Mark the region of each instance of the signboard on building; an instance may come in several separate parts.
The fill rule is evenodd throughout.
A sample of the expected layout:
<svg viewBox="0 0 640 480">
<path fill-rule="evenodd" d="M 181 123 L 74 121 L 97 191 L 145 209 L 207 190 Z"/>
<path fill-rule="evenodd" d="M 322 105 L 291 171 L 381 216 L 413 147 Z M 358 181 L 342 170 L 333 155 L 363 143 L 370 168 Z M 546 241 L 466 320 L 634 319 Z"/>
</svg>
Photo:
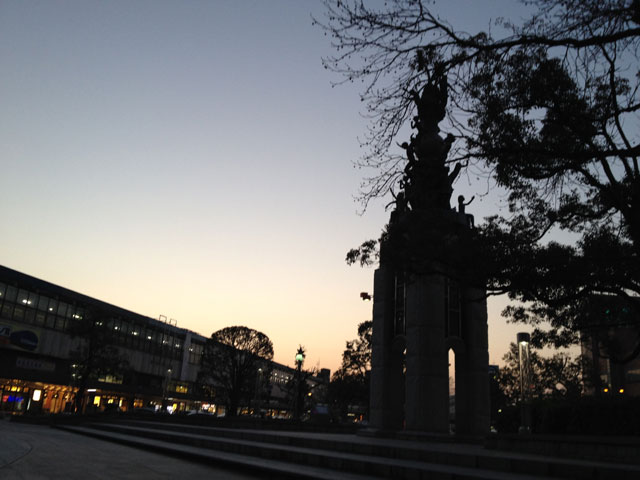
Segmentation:
<svg viewBox="0 0 640 480">
<path fill-rule="evenodd" d="M 24 328 L 24 326 L 20 326 L 7 322 L 2 322 L 0 325 L 0 346 L 24 350 L 33 352 L 37 349 L 39 341 L 39 336 L 37 332 L 31 329 Z"/>
<path fill-rule="evenodd" d="M 48 371 L 52 372 L 55 371 L 55 366 L 56 366 L 54 362 L 36 359 L 32 359 L 23 357 L 16 357 L 16 367 L 31 370 Z"/>
</svg>

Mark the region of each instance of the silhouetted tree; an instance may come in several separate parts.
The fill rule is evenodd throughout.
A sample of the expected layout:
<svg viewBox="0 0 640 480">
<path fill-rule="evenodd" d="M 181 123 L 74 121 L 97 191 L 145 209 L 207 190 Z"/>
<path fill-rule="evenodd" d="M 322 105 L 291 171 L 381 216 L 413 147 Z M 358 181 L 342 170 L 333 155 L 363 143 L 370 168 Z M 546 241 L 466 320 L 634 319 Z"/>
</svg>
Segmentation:
<svg viewBox="0 0 640 480">
<path fill-rule="evenodd" d="M 227 407 L 227 415 L 235 416 L 239 407 L 244 405 L 248 406 L 257 393 L 259 388 L 263 394 L 259 397 L 267 399 L 269 393 L 270 363 L 273 358 L 273 345 L 269 338 L 263 333 L 244 326 L 231 326 L 214 332 L 205 345 L 201 368 L 199 374 L 199 383 L 213 385 L 216 393 L 216 398 Z"/>
<path fill-rule="evenodd" d="M 70 354 L 72 383 L 77 386 L 78 390 L 75 399 L 75 412 L 83 412 L 82 404 L 86 390 L 90 382 L 109 375 L 116 377 L 123 377 L 129 369 L 129 362 L 116 345 L 117 341 L 116 334 L 109 324 L 109 317 L 91 309 L 85 312 L 83 318 L 73 320 L 69 325 L 69 332 L 74 342 Z"/>
<path fill-rule="evenodd" d="M 346 342 L 346 346 L 343 352 L 341 366 L 339 370 L 343 372 L 347 375 L 365 376 L 371 369 L 372 335 L 372 320 L 362 322 L 358 326 L 358 338 Z"/>
<path fill-rule="evenodd" d="M 338 410 L 342 418 L 346 417 L 349 405 L 358 405 L 368 409 L 369 397 L 369 378 L 371 366 L 371 355 L 372 347 L 371 343 L 372 327 L 372 321 L 366 321 L 358 324 L 358 338 L 346 342 L 346 347 L 343 353 L 341 366 L 333 375 L 329 387 L 329 397 L 333 408 Z"/>
<path fill-rule="evenodd" d="M 324 60 L 325 67 L 344 76 L 344 81 L 364 81 L 362 98 L 372 122 L 365 141 L 368 151 L 358 164 L 375 172 L 364 180 L 362 194 L 364 205 L 372 198 L 386 195 L 399 181 L 410 154 L 395 146 L 397 132 L 415 113 L 413 95 L 434 71 L 447 75 L 449 99 L 446 128 L 455 135 L 449 161 L 465 165 L 466 175 L 485 176 L 490 188 L 496 186 L 508 191 L 508 215 L 491 217 L 474 232 L 473 255 L 478 276 L 485 280 L 490 294 L 506 293 L 517 303 L 503 312 L 510 320 L 534 325 L 533 346 L 551 345 L 559 347 L 578 342 L 578 332 L 594 325 L 594 314 L 584 325 L 594 297 L 607 296 L 634 312 L 626 326 L 636 329 L 634 346 L 622 352 L 611 350 L 604 339 L 599 344 L 603 355 L 622 364 L 640 354 L 640 200 L 639 138 L 636 132 L 640 117 L 638 50 L 640 46 L 640 0 L 536 0 L 526 3 L 534 11 L 520 26 L 501 19 L 493 28 L 507 33 L 500 39 L 485 33 L 461 33 L 418 0 L 394 0 L 377 7 L 361 1 L 326 0 L 327 18 L 317 22 L 331 36 L 338 55 Z M 370 240 L 348 254 L 348 262 L 368 263 L 377 259 Z"/>
<path fill-rule="evenodd" d="M 542 356 L 533 350 L 530 355 L 531 367 L 531 381 L 530 390 L 532 398 L 568 398 L 575 399 L 583 393 L 583 372 L 582 357 L 573 357 L 565 353 L 556 353 L 549 357 Z M 518 348 L 516 344 L 512 343 L 509 350 L 503 357 L 505 364 L 501 369 L 497 377 L 497 383 L 505 396 L 512 404 L 520 399 L 520 382 L 518 356 Z"/>
</svg>

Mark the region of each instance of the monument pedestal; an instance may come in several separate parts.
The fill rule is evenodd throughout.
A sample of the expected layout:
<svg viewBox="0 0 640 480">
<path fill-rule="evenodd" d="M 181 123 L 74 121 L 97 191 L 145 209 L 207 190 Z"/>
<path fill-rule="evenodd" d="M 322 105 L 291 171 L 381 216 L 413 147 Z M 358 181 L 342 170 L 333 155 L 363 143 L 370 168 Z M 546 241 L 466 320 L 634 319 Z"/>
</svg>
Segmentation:
<svg viewBox="0 0 640 480">
<path fill-rule="evenodd" d="M 448 434 L 450 430 L 448 353 L 451 347 L 455 354 L 456 396 L 455 400 L 456 433 L 475 436 L 488 434 L 489 428 L 489 392 L 487 315 L 485 294 L 481 289 L 470 287 L 458 287 L 444 272 L 409 276 L 403 288 L 398 288 L 399 276 L 388 267 L 382 266 L 375 272 L 372 353 L 370 424 L 373 430 L 419 432 L 426 434 Z M 404 330 L 399 332 L 399 326 L 404 326 Z"/>
</svg>

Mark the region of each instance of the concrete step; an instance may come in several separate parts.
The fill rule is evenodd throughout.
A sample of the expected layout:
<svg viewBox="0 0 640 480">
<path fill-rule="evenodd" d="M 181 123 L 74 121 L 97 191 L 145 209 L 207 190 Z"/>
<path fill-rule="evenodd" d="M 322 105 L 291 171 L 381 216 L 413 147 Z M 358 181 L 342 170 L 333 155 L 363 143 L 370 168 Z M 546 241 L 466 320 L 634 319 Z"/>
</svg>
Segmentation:
<svg viewBox="0 0 640 480">
<path fill-rule="evenodd" d="M 214 437 L 218 439 L 241 440 L 271 446 L 291 446 L 325 452 L 331 452 L 383 459 L 404 460 L 439 465 L 477 469 L 513 474 L 524 474 L 547 478 L 551 477 L 570 479 L 632 479 L 636 480 L 640 478 L 640 466 L 554 457 L 532 454 L 485 449 L 480 445 L 364 437 L 354 435 L 222 428 L 145 421 L 118 422 L 118 425 L 135 429 L 146 429 L 145 435 L 154 438 L 154 430 L 206 437 Z M 233 449 L 237 447 L 226 446 L 221 448 Z M 130 430 L 123 433 L 134 433 Z"/>
<path fill-rule="evenodd" d="M 386 456 L 349 453 L 332 449 L 314 448 L 285 444 L 282 440 L 286 438 L 304 444 L 305 435 L 285 434 L 267 436 L 282 441 L 275 443 L 217 436 L 211 432 L 207 434 L 195 433 L 188 428 L 188 432 L 178 431 L 179 427 L 169 429 L 151 428 L 129 425 L 103 423 L 87 425 L 83 427 L 61 427 L 71 431 L 149 449 L 201 461 L 220 461 L 241 466 L 260 469 L 280 477 L 291 475 L 296 478 L 369 478 L 376 477 L 400 479 L 458 479 L 473 480 L 488 479 L 539 480 L 540 476 L 523 473 L 507 472 L 475 466 L 464 466 L 419 460 L 411 460 Z M 547 474 L 543 478 L 553 478 Z"/>
<path fill-rule="evenodd" d="M 190 445 L 179 444 L 132 435 L 113 432 L 88 427 L 65 425 L 58 425 L 57 428 L 74 433 L 88 436 L 132 447 L 159 453 L 189 461 L 241 470 L 256 476 L 256 478 L 291 479 L 327 480 L 327 470 L 311 466 L 301 465 L 283 462 L 197 447 Z M 330 477 L 339 480 L 366 480 L 371 477 L 338 472 Z"/>
</svg>

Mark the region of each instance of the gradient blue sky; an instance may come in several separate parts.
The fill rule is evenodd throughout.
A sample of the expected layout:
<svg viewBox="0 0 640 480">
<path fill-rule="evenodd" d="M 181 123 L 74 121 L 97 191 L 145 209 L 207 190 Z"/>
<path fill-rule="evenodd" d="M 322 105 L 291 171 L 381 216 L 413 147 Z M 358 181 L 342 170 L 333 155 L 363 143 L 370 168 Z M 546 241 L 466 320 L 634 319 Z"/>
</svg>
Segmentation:
<svg viewBox="0 0 640 480">
<path fill-rule="evenodd" d="M 359 292 L 372 290 L 373 271 L 345 265 L 345 252 L 365 239 L 377 237 L 388 217 L 383 202 L 374 203 L 363 217 L 356 214 L 360 207 L 354 200 L 362 173 L 350 163 L 362 154 L 357 139 L 366 132 L 356 85 L 330 87 L 338 78 L 323 69 L 320 57 L 333 54 L 327 37 L 311 24 L 310 14 L 323 15 L 320 1 L 273 0 L 269 1 L 110 1 L 0 0 L 0 173 L 0 264 L 157 319 L 160 314 L 177 319 L 179 326 L 207 335 L 228 325 L 246 325 L 266 333 L 274 342 L 275 360 L 291 366 L 298 343 L 307 347 L 307 365 L 337 369 L 345 341 L 356 336 L 357 323 L 371 318 L 371 303 L 359 300 Z M 523 10 L 512 0 L 435 2 L 434 10 L 465 30 L 486 29 L 490 18 L 518 16 Z M 504 300 L 490 300 L 490 362 L 498 362 L 521 327 L 508 325 L 499 316 Z M 485 198 L 468 208 L 479 217 L 493 213 L 499 206 Z M 487 188 L 463 180 L 455 189 L 469 197 Z"/>
</svg>

